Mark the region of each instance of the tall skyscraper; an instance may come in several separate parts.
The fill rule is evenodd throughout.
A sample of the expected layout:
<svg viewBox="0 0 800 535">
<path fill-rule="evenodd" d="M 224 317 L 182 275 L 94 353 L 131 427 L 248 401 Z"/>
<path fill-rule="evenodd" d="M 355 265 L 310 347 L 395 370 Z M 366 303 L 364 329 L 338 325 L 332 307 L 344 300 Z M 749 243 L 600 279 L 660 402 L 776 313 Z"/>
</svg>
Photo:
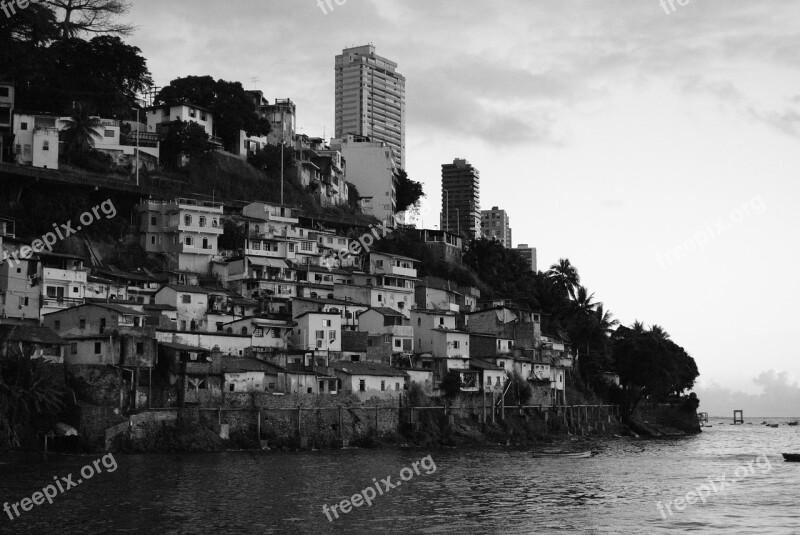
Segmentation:
<svg viewBox="0 0 800 535">
<path fill-rule="evenodd" d="M 512 232 L 510 226 L 510 219 L 505 210 L 502 210 L 495 206 L 490 210 L 483 210 L 481 213 L 481 229 L 483 237 L 500 241 L 505 248 L 512 248 Z"/>
<path fill-rule="evenodd" d="M 454 159 L 453 164 L 442 164 L 442 220 L 441 229 L 466 236 L 468 238 L 477 238 L 481 236 L 481 221 L 479 188 L 480 184 L 480 172 L 464 159 Z"/>
<path fill-rule="evenodd" d="M 368 137 L 373 141 L 383 141 L 393 149 L 397 166 L 404 169 L 405 145 L 405 77 L 396 71 L 397 64 L 376 54 L 374 44 L 344 49 L 335 59 L 335 138 L 343 138 L 349 134 Z"/>
</svg>

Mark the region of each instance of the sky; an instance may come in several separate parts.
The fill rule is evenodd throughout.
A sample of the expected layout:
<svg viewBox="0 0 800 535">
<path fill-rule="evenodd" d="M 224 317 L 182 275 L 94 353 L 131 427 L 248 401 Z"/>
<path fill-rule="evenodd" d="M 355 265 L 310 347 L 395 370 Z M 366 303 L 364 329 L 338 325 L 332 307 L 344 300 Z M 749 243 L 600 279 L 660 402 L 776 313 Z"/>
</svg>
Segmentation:
<svg viewBox="0 0 800 535">
<path fill-rule="evenodd" d="M 509 213 L 515 242 L 537 247 L 540 271 L 564 257 L 578 267 L 582 283 L 626 326 L 637 320 L 660 325 L 696 359 L 701 374 L 695 390 L 702 401 L 701 410 L 725 416 L 740 408 L 749 416 L 800 416 L 800 348 L 788 339 L 798 326 L 798 279 L 790 271 L 799 264 L 800 150 L 800 3 L 795 0 L 690 0 L 673 8 L 656 0 L 508 0 L 501 2 L 466 0 L 331 0 L 332 10 L 314 0 L 170 0 L 135 0 L 126 21 L 139 27 L 129 41 L 140 48 L 159 87 L 180 76 L 207 74 L 263 90 L 268 99 L 291 98 L 297 106 L 299 132 L 331 138 L 334 127 L 334 57 L 346 47 L 373 42 L 377 53 L 394 61 L 406 79 L 406 168 L 410 178 L 422 182 L 427 195 L 419 218 L 427 228 L 437 226 L 441 202 L 440 165 L 464 157 L 481 171 L 481 208 L 497 206 Z"/>
</svg>

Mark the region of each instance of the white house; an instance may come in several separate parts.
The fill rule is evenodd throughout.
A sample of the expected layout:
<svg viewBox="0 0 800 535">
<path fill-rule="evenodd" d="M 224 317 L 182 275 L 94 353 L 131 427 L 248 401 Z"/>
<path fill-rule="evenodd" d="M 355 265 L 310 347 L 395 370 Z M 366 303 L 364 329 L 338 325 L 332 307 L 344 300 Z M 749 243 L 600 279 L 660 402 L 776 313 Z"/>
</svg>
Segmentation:
<svg viewBox="0 0 800 535">
<path fill-rule="evenodd" d="M 306 312 L 294 318 L 297 324 L 290 338 L 295 349 L 334 352 L 341 352 L 341 333 L 342 321 L 339 313 L 327 312 Z"/>
<path fill-rule="evenodd" d="M 365 362 L 338 362 L 333 364 L 334 372 L 341 382 L 341 392 L 356 394 L 363 401 L 373 397 L 388 398 L 399 398 L 405 389 L 407 374 L 403 371 L 381 363 Z"/>
<path fill-rule="evenodd" d="M 177 327 L 179 331 L 191 331 L 206 330 L 206 314 L 208 310 L 208 291 L 198 286 L 174 285 L 166 285 L 155 294 L 155 305 L 170 305 L 176 308 Z"/>
</svg>

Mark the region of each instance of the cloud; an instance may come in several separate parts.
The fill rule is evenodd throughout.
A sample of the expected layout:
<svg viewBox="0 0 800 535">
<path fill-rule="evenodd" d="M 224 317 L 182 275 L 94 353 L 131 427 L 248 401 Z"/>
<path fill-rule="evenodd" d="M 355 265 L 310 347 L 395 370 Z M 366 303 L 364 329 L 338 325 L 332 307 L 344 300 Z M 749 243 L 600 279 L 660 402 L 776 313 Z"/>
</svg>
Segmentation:
<svg viewBox="0 0 800 535">
<path fill-rule="evenodd" d="M 753 379 L 754 384 L 762 388 L 761 394 L 748 394 L 744 392 L 732 390 L 712 381 L 708 385 L 698 386 L 694 389 L 701 401 L 699 410 L 715 416 L 730 416 L 734 409 L 743 409 L 745 416 L 758 417 L 795 417 L 800 416 L 800 384 L 791 373 L 771 370 L 762 373 Z"/>
</svg>

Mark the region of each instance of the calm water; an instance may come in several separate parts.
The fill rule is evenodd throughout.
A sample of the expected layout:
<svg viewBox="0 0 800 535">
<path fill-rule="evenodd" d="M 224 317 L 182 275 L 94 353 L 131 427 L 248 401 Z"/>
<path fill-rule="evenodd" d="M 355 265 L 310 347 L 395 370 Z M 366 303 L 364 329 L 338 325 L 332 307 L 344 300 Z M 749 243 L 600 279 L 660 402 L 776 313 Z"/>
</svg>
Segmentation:
<svg viewBox="0 0 800 535">
<path fill-rule="evenodd" d="M 800 463 L 783 463 L 781 451 L 800 451 L 800 428 L 784 426 L 769 429 L 752 419 L 753 425 L 731 426 L 728 420 L 711 419 L 713 426 L 698 437 L 665 441 L 609 440 L 600 455 L 591 459 L 534 459 L 524 450 L 416 450 L 388 451 L 350 450 L 293 454 L 236 453 L 187 455 L 115 456 L 119 469 L 112 473 L 102 473 L 12 521 L 0 510 L 0 533 L 159 533 L 170 534 L 209 533 L 420 533 L 443 534 L 482 533 L 695 533 L 778 534 L 800 533 Z M 0 500 L 16 502 L 49 484 L 55 476 L 74 474 L 99 456 L 75 457 L 51 456 L 45 461 L 41 458 L 0 458 Z M 362 506 L 329 523 L 321 508 L 335 503 L 390 475 L 396 484 L 401 469 L 430 454 L 437 468 L 432 475 L 420 474 L 375 499 L 371 507 Z M 712 477 L 718 491 L 664 520 L 655 503 L 668 503 L 704 484 Z M 768 465 L 763 459 L 736 482 L 720 490 L 719 477 L 729 481 L 761 453 L 767 453 Z"/>
</svg>

